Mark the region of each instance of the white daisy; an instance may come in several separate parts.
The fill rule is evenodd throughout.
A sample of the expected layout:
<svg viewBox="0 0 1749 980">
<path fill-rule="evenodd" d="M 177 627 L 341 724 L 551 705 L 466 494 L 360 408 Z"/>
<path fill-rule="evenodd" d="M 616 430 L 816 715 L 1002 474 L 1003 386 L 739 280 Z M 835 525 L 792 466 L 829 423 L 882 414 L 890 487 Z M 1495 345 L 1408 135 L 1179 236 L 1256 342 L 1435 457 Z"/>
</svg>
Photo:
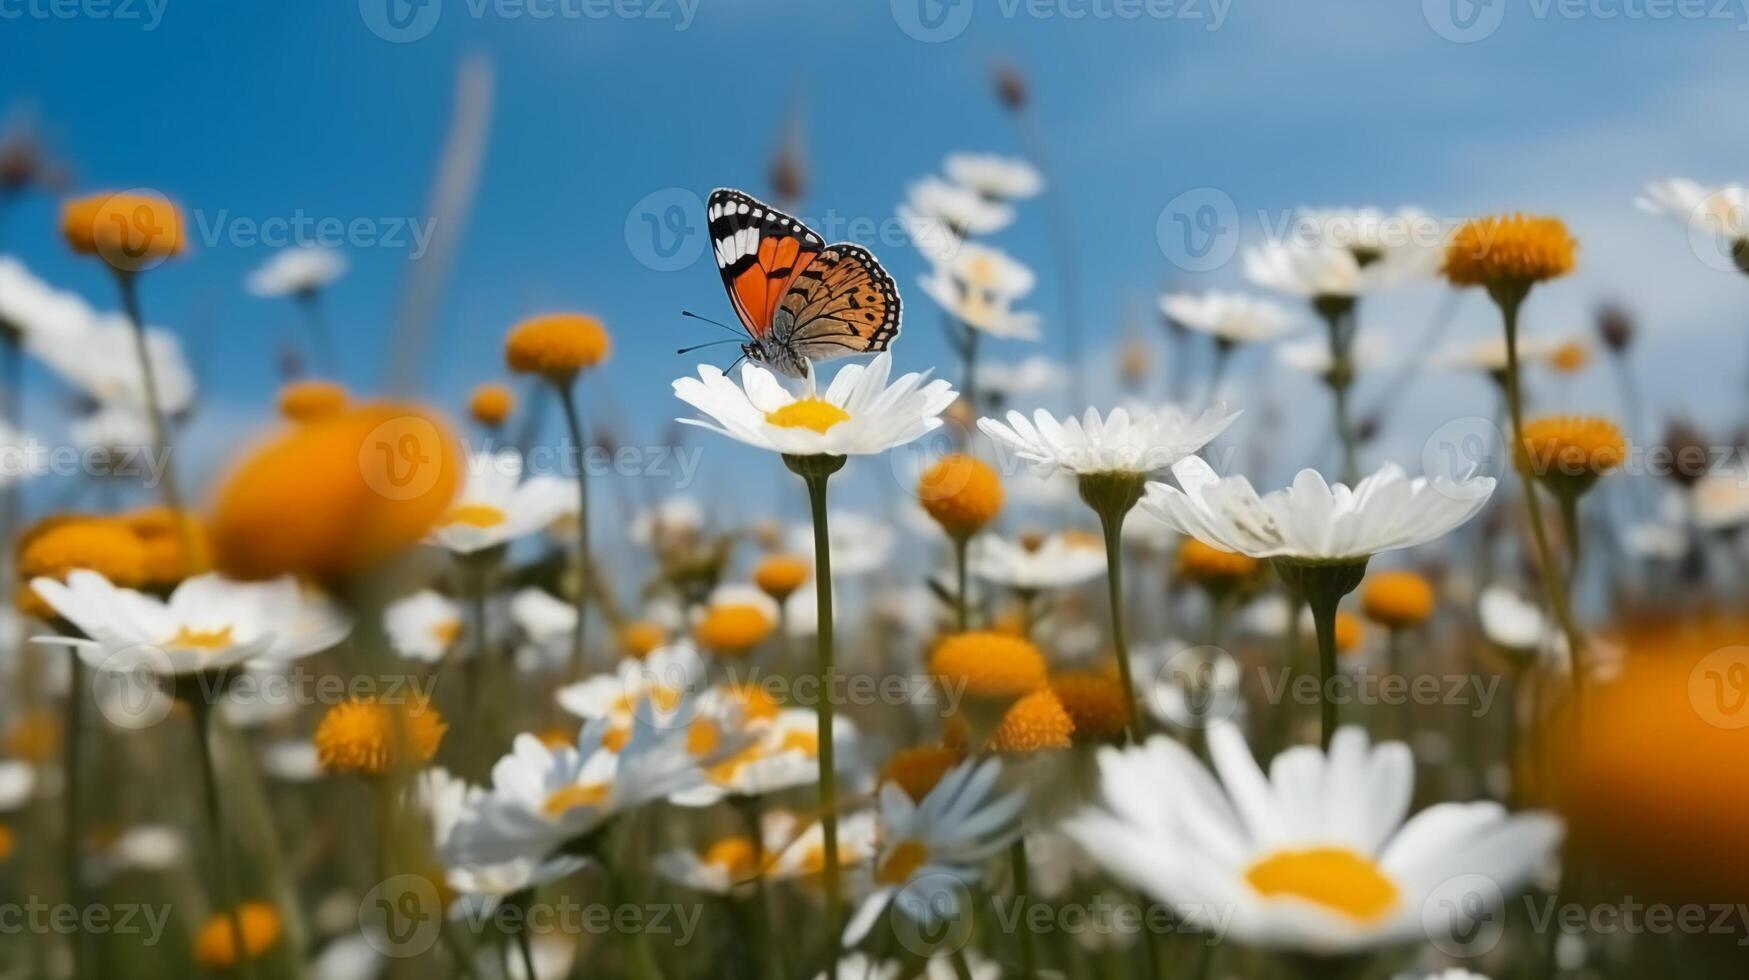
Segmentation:
<svg viewBox="0 0 1749 980">
<path fill-rule="evenodd" d="M 951 385 L 943 380 L 928 381 L 925 374 L 908 373 L 889 385 L 891 354 L 884 352 L 865 365 L 853 364 L 840 368 L 825 392 L 818 391 L 813 373 L 800 386 L 800 395 L 787 389 L 772 372 L 753 364 L 744 365 L 739 386 L 714 367 L 701 365 L 698 378 L 680 378 L 673 383 L 675 395 L 711 419 L 680 419 L 680 423 L 700 426 L 753 446 L 791 456 L 876 454 L 921 437 L 942 425 L 941 415 L 958 397 Z"/>
<path fill-rule="evenodd" d="M 1350 489 L 1346 484 L 1328 485 L 1316 470 L 1301 470 L 1290 488 L 1259 496 L 1244 476 L 1218 477 L 1204 460 L 1190 456 L 1172 467 L 1178 487 L 1151 482 L 1142 505 L 1180 532 L 1225 549 L 1258 558 L 1281 558 L 1312 563 L 1360 562 L 1377 553 L 1415 546 L 1439 538 L 1473 517 L 1488 500 L 1496 483 L 1492 477 L 1474 477 L 1456 481 L 1443 477 L 1410 479 L 1396 464 L 1388 464 Z"/>
<path fill-rule="evenodd" d="M 132 323 L 125 316 L 114 313 L 97 315 L 77 330 L 59 331 L 30 338 L 30 351 L 75 388 L 100 405 L 119 405 L 143 412 L 147 406 L 144 383 L 135 346 Z M 167 415 L 178 415 L 192 406 L 195 394 L 195 377 L 175 336 L 162 328 L 148 326 L 146 334 L 147 358 L 151 365 L 160 406 Z"/>
<path fill-rule="evenodd" d="M 35 642 L 73 646 L 86 664 L 120 672 L 144 669 L 156 675 L 179 675 L 235 667 L 253 659 L 287 662 L 331 647 L 345 637 L 350 627 L 332 603 L 308 593 L 291 577 L 265 582 L 235 582 L 213 573 L 197 576 L 180 583 L 167 600 L 113 585 L 101 574 L 79 569 L 70 573 L 65 584 L 48 578 L 35 578 L 30 585 L 56 612 L 77 627 L 87 638 L 37 637 Z"/>
<path fill-rule="evenodd" d="M 706 784 L 669 797 L 674 804 L 690 807 L 706 807 L 731 796 L 744 797 L 760 796 L 818 782 L 819 772 L 818 718 L 811 709 L 793 708 L 780 710 L 771 718 L 750 717 L 739 729 L 753 739 L 748 746 L 706 769 Z M 857 728 L 852 720 L 840 716 L 833 719 L 836 770 L 844 771 L 855 767 Z M 700 710 L 715 714 L 709 705 Z"/>
<path fill-rule="evenodd" d="M 1319 377 L 1329 375 L 1333 364 L 1328 338 L 1316 336 L 1276 347 L 1277 359 L 1285 366 Z M 1391 353 L 1389 342 L 1376 334 L 1362 333 L 1351 340 L 1347 354 L 1350 370 L 1357 373 L 1365 373 L 1389 364 Z"/>
<path fill-rule="evenodd" d="M 1345 249 L 1367 268 L 1378 266 L 1384 271 L 1381 284 L 1435 275 L 1440 267 L 1449 231 L 1440 221 L 1419 209 L 1405 208 L 1389 214 L 1371 207 L 1303 209 L 1296 214 L 1291 234 L 1306 242 Z"/>
<path fill-rule="evenodd" d="M 684 887 L 711 894 L 723 895 L 742 891 L 765 871 L 758 864 L 769 866 L 782 849 L 790 845 L 797 821 L 787 810 L 770 810 L 762 813 L 760 838 L 757 843 L 747 834 L 733 834 L 716 839 L 702 848 L 676 847 L 656 854 L 652 867 L 661 876 Z"/>
<path fill-rule="evenodd" d="M 1432 355 L 1431 362 L 1438 367 L 1454 370 L 1474 370 L 1496 375 L 1503 374 L 1507 368 L 1507 349 L 1504 335 L 1497 334 L 1479 340 L 1450 346 Z M 1547 362 L 1565 341 L 1561 338 L 1534 336 L 1519 336 L 1517 340 L 1518 356 L 1521 365 Z"/>
<path fill-rule="evenodd" d="M 958 321 L 974 329 L 999 337 L 1028 340 L 1037 339 L 1039 318 L 1036 313 L 1016 312 L 1012 304 L 1032 290 L 1035 280 L 1031 270 L 1002 251 L 982 244 L 966 242 L 950 258 L 932 265 L 932 270 L 919 281 L 922 289 Z"/>
<path fill-rule="evenodd" d="M 1551 638 L 1554 631 L 1538 605 L 1528 601 L 1504 586 L 1494 585 L 1485 589 L 1478 602 L 1478 615 L 1484 635 L 1493 643 L 1506 650 L 1522 654 L 1530 654 L 1542 648 Z"/>
<path fill-rule="evenodd" d="M 554 666 L 568 662 L 577 620 L 576 605 L 531 585 L 518 590 L 512 594 L 509 604 L 511 621 L 527 642 L 518 650 L 518 663 L 526 663 L 527 668 Z"/>
<path fill-rule="evenodd" d="M 908 214 L 922 221 L 938 222 L 960 238 L 970 235 L 988 235 L 1006 228 L 1015 219 L 1014 209 L 1006 204 L 987 199 L 976 190 L 931 176 L 911 184 L 907 189 L 907 200 L 900 208 L 901 216 Z"/>
<path fill-rule="evenodd" d="M 564 878 L 581 869 L 588 861 L 577 855 L 523 856 L 492 864 L 465 863 L 451 850 L 454 829 L 482 806 L 489 797 L 484 789 L 452 775 L 443 767 L 433 767 L 418 774 L 411 789 L 412 798 L 431 821 L 434 849 L 446 868 L 446 883 L 460 895 L 447 911 L 451 919 L 488 914 L 502 898 L 519 891 Z"/>
<path fill-rule="evenodd" d="M 262 297 L 310 295 L 333 282 L 345 273 L 348 264 L 346 258 L 336 250 L 314 246 L 297 246 L 278 251 L 247 277 L 246 288 L 251 294 Z"/>
<path fill-rule="evenodd" d="M 629 735 L 635 710 L 646 700 L 653 698 L 660 707 L 675 707 L 689 692 L 698 693 L 705 684 L 706 664 L 696 650 L 687 645 L 677 644 L 653 650 L 644 659 L 622 659 L 615 671 L 596 675 L 563 687 L 556 694 L 557 704 L 567 712 L 585 721 L 603 719 L 610 722 L 609 732 Z"/>
<path fill-rule="evenodd" d="M 1383 263 L 1376 263 L 1363 267 L 1350 249 L 1322 243 L 1270 242 L 1263 245 L 1246 249 L 1244 256 L 1245 275 L 1254 285 L 1309 299 L 1325 297 L 1352 298 L 1390 284 L 1395 269 Z"/>
<path fill-rule="evenodd" d="M 989 396 L 1009 400 L 1039 395 L 1060 389 L 1068 383 L 1068 372 L 1053 359 L 1043 355 L 1035 355 L 1014 363 L 993 363 L 979 366 L 979 384 Z"/>
<path fill-rule="evenodd" d="M 1045 471 L 1065 470 L 1080 476 L 1107 473 L 1146 474 L 1168 467 L 1202 448 L 1232 424 L 1239 412 L 1228 413 L 1225 404 L 1217 404 L 1194 416 L 1172 405 L 1158 411 L 1132 414 L 1120 406 L 1104 417 L 1090 407 L 1080 419 L 1071 416 L 1060 422 L 1043 408 L 1036 411 L 1031 422 L 1017 410 L 1006 413 L 1007 424 L 990 417 L 979 419 L 978 428 L 998 443 Z"/>
<path fill-rule="evenodd" d="M 1267 300 L 1240 293 L 1211 291 L 1202 294 L 1176 293 L 1163 296 L 1160 301 L 1160 309 L 1165 316 L 1188 329 L 1209 335 L 1222 343 L 1230 345 L 1267 342 L 1279 338 L 1288 328 L 1292 318 L 1284 308 Z"/>
<path fill-rule="evenodd" d="M 523 464 L 520 454 L 511 448 L 491 453 L 474 454 L 469 459 L 467 476 L 460 494 L 427 538 L 429 542 L 463 556 L 506 544 L 518 538 L 540 531 L 576 505 L 576 486 L 558 477 L 544 474 L 522 481 Z"/>
<path fill-rule="evenodd" d="M 1328 754 L 1304 745 L 1285 750 L 1265 775 L 1234 725 L 1219 725 L 1207 733 L 1214 774 L 1181 745 L 1162 735 L 1129 749 L 1105 748 L 1098 753 L 1102 804 L 1073 817 L 1065 829 L 1109 872 L 1171 906 L 1193 926 L 1224 925 L 1227 935 L 1249 945 L 1327 955 L 1426 941 L 1429 928 L 1463 928 L 1484 912 L 1472 903 L 1437 900 L 1442 888 L 1469 874 L 1509 895 L 1537 873 L 1553 855 L 1562 833 L 1558 820 L 1542 813 L 1510 815 L 1497 803 L 1439 803 L 1406 820 L 1413 790 L 1414 762 L 1405 744 L 1370 746 L 1363 730 L 1349 727 L 1337 732 Z"/>
<path fill-rule="evenodd" d="M 1706 186 L 1686 178 L 1671 178 L 1646 184 L 1642 195 L 1636 199 L 1636 206 L 1644 211 L 1669 217 L 1689 229 L 1691 234 L 1704 232 L 1731 246 L 1749 239 L 1749 189 L 1737 184 Z"/>
<path fill-rule="evenodd" d="M 835 580 L 861 576 L 885 566 L 891 554 L 896 540 L 896 533 L 890 521 L 882 521 L 862 512 L 833 510 L 829 515 L 828 534 L 832 574 Z M 815 554 L 813 526 L 797 524 L 789 529 L 787 547 L 794 553 L 813 561 Z"/>
<path fill-rule="evenodd" d="M 53 288 L 35 277 L 21 262 L 10 256 L 0 256 L 0 325 L 18 335 L 27 347 L 34 350 L 44 346 L 53 346 L 57 338 L 82 335 L 95 315 L 90 307 L 75 294 Z"/>
<path fill-rule="evenodd" d="M 819 820 L 811 820 L 804 826 L 792 815 L 784 811 L 776 811 L 778 819 L 771 821 L 772 846 L 767 849 L 773 854 L 767 870 L 767 879 L 775 881 L 794 881 L 810 887 L 818 887 L 822 884 L 825 865 L 824 826 Z M 839 816 L 836 825 L 838 852 L 841 875 L 861 868 L 873 859 L 879 848 L 880 828 L 874 811 L 860 810 Z"/>
<path fill-rule="evenodd" d="M 903 895 L 896 908 L 925 927 L 959 914 L 958 902 L 966 887 L 980 880 L 984 861 L 1006 848 L 1019 831 L 1019 818 L 1027 797 L 1024 788 L 993 799 L 1002 768 L 998 759 L 968 760 L 948 772 L 921 802 L 914 802 L 904 790 L 892 782 L 882 784 L 879 795 L 881 848 L 874 862 L 874 889 L 847 924 L 842 941 L 849 947 L 862 939 L 896 896 Z"/>
<path fill-rule="evenodd" d="M 1031 591 L 1071 587 L 1093 580 L 1106 572 L 1106 556 L 1102 541 L 1092 535 L 1072 533 L 1056 533 L 1037 540 L 1012 541 L 993 534 L 980 535 L 973 540 L 968 557 L 968 570 L 974 575 L 986 581 L 1016 590 Z"/>
<path fill-rule="evenodd" d="M 1719 471 L 1708 474 L 1694 483 L 1689 492 L 1694 522 L 1701 528 L 1711 531 L 1723 531 L 1740 527 L 1749 522 L 1749 478 L 1740 472 Z"/>
<path fill-rule="evenodd" d="M 262 770 L 274 779 L 291 783 L 308 783 L 320 778 L 324 775 L 317 748 L 310 739 L 301 738 L 275 739 L 261 746 L 259 756 Z"/>
<path fill-rule="evenodd" d="M 962 186 L 976 191 L 988 199 L 998 201 L 1013 200 L 1034 197 L 1044 189 L 1044 179 L 1037 169 L 1025 160 L 993 154 L 955 153 L 946 158 L 944 170 L 949 179 Z"/>
<path fill-rule="evenodd" d="M 706 524 L 705 510 L 696 498 L 688 496 L 675 496 L 657 502 L 638 511 L 633 517 L 628 529 L 629 537 L 634 544 L 664 550 L 671 544 L 688 541 L 696 537 Z"/>
<path fill-rule="evenodd" d="M 0 762 L 0 814 L 19 809 L 30 801 L 36 785 L 35 767 L 28 762 L 8 760 Z"/>
<path fill-rule="evenodd" d="M 441 661 L 462 636 L 464 624 L 460 607 L 450 599 L 433 590 L 425 589 L 391 603 L 384 611 L 384 627 L 391 645 L 401 657 L 431 663 Z"/>
</svg>

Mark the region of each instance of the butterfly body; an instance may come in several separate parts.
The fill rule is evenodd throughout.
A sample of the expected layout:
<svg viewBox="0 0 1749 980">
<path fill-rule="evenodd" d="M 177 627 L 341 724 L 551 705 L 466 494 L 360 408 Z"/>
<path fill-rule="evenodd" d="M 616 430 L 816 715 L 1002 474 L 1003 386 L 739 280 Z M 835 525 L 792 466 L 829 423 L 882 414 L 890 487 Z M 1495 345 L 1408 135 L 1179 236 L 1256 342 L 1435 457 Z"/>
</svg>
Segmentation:
<svg viewBox="0 0 1749 980">
<path fill-rule="evenodd" d="M 725 289 L 750 341 L 741 347 L 746 358 L 796 378 L 809 375 L 813 362 L 886 350 L 899 332 L 901 306 L 896 284 L 867 249 L 848 243 L 828 244 L 805 224 L 741 192 L 722 188 L 711 193 L 706 207 L 711 245 Z"/>
</svg>

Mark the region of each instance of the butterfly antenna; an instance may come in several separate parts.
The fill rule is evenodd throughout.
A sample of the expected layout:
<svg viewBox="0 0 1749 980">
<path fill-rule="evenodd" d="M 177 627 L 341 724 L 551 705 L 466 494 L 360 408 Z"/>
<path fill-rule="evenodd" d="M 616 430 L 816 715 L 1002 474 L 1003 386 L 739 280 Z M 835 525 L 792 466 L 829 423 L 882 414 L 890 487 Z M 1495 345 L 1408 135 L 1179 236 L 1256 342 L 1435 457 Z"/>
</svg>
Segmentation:
<svg viewBox="0 0 1749 980">
<path fill-rule="evenodd" d="M 680 315 L 718 326 L 721 328 L 740 335 L 742 331 L 716 320 L 704 317 L 687 310 L 682 310 Z"/>
<path fill-rule="evenodd" d="M 684 355 L 700 349 L 734 343 L 740 342 L 740 338 L 729 338 L 695 345 L 678 349 L 677 354 Z"/>
<path fill-rule="evenodd" d="M 733 371 L 741 362 L 747 359 L 747 354 L 744 352 L 721 372 L 726 375 Z"/>
</svg>

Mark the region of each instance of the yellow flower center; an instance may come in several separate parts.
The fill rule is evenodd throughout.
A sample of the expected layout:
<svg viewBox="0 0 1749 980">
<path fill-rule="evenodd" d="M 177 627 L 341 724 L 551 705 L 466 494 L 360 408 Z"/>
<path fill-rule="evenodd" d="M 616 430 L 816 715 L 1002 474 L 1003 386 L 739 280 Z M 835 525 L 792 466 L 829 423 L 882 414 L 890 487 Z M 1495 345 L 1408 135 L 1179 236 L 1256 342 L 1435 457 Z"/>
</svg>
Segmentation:
<svg viewBox="0 0 1749 980">
<path fill-rule="evenodd" d="M 462 524 L 483 529 L 497 526 L 506 522 L 507 516 L 502 510 L 487 504 L 466 504 L 452 509 L 444 518 L 442 523 L 447 526 Z"/>
<path fill-rule="evenodd" d="M 992 632 L 973 631 L 949 636 L 937 646 L 930 660 L 930 671 L 948 683 L 963 685 L 964 692 L 976 698 L 1012 699 L 1038 689 L 1046 683 L 1046 663 L 1038 648 L 1025 640 Z"/>
<path fill-rule="evenodd" d="M 913 840 L 904 840 L 892 849 L 876 871 L 876 879 L 879 884 L 886 885 L 900 884 L 908 880 L 930 857 L 929 849 L 920 842 Z"/>
<path fill-rule="evenodd" d="M 723 869 L 729 873 L 732 879 L 741 879 L 751 876 L 755 868 L 755 856 L 753 844 L 747 837 L 728 837 L 711 844 L 702 857 L 703 863 Z"/>
<path fill-rule="evenodd" d="M 1255 863 L 1246 873 L 1246 880 L 1256 891 L 1268 898 L 1291 898 L 1308 902 L 1362 923 L 1380 921 L 1397 906 L 1400 896 L 1397 886 L 1370 859 L 1349 850 L 1338 848 L 1315 848 L 1306 850 L 1276 852 Z"/>
<path fill-rule="evenodd" d="M 213 630 L 192 630 L 186 626 L 181 626 L 176 634 L 165 645 L 176 649 L 214 651 L 223 649 L 231 645 L 233 637 L 233 628 L 228 626 Z"/>
<path fill-rule="evenodd" d="M 431 632 L 441 645 L 446 646 L 453 644 L 460 636 L 463 626 L 461 620 L 451 618 L 432 625 Z"/>
<path fill-rule="evenodd" d="M 560 817 L 574 809 L 582 807 L 597 808 L 606 804 L 611 795 L 611 785 L 604 783 L 566 786 L 549 795 L 543 805 L 543 813 L 550 818 Z"/>
<path fill-rule="evenodd" d="M 417 764 L 429 761 L 436 753 L 447 727 L 441 716 L 425 699 L 415 698 L 404 704 L 388 705 L 371 698 L 358 698 L 333 706 L 321 720 L 313 736 L 320 763 L 326 772 L 380 775 L 401 761 Z"/>
<path fill-rule="evenodd" d="M 1069 747 L 1074 729 L 1073 721 L 1056 695 L 1048 687 L 1019 698 L 1006 712 L 989 738 L 988 746 L 992 751 L 1016 754 L 1023 754 Z"/>
<path fill-rule="evenodd" d="M 819 398 L 807 398 L 793 402 L 766 414 L 766 420 L 769 424 L 786 428 L 805 428 L 823 434 L 836 425 L 849 420 L 850 416 L 843 408 Z"/>
</svg>

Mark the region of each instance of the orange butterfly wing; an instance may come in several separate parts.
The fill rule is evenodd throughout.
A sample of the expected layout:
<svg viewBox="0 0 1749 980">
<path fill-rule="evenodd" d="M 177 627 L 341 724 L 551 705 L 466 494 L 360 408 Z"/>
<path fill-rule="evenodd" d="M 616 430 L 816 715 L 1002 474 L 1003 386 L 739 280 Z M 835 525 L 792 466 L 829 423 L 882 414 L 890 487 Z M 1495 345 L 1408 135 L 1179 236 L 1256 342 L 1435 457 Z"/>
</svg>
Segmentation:
<svg viewBox="0 0 1749 980">
<path fill-rule="evenodd" d="M 836 243 L 826 247 L 806 268 L 799 270 L 779 303 L 791 322 L 790 334 L 782 340 L 811 361 L 885 351 L 900 331 L 901 303 L 895 282 L 869 251 L 854 244 Z"/>
<path fill-rule="evenodd" d="M 730 301 L 747 332 L 756 339 L 770 334 L 775 313 L 793 282 L 809 268 L 824 246 L 821 238 L 797 219 L 776 210 L 739 191 L 719 189 L 711 193 L 707 206 L 708 229 L 716 262 Z"/>
</svg>

